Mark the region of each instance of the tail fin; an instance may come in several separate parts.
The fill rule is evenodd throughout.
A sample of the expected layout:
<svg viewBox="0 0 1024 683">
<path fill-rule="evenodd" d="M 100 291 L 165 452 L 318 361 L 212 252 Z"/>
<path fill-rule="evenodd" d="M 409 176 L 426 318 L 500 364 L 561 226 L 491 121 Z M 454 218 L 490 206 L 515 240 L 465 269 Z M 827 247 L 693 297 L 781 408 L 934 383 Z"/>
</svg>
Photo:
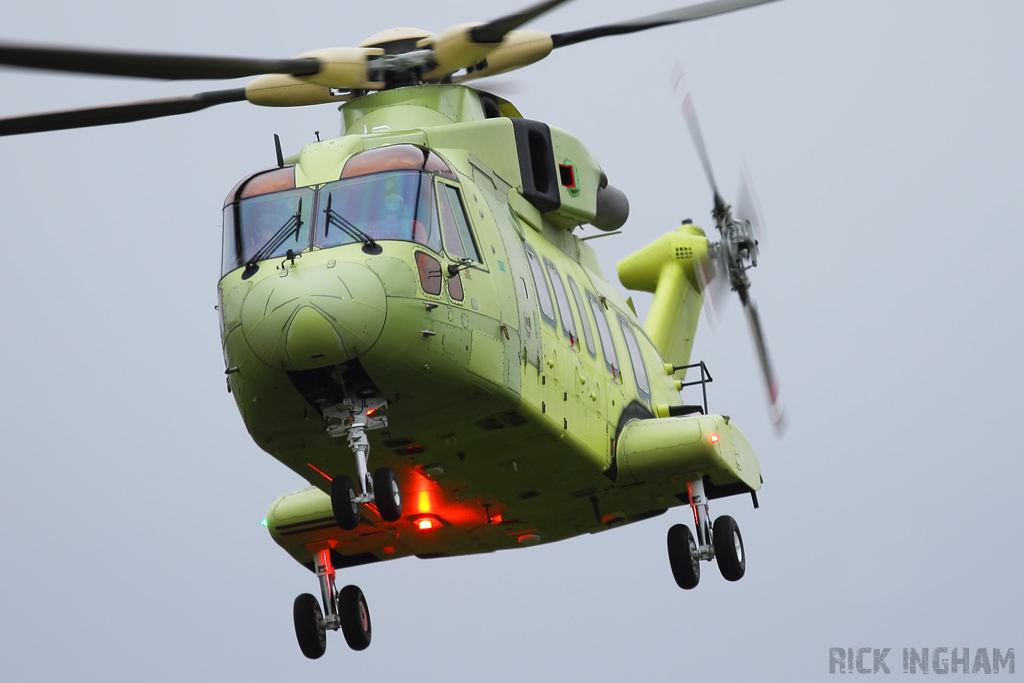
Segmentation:
<svg viewBox="0 0 1024 683">
<path fill-rule="evenodd" d="M 688 364 L 703 300 L 694 269 L 708 256 L 708 241 L 703 230 L 686 223 L 618 263 L 619 280 L 627 289 L 654 293 L 654 298 L 644 326 L 665 362 L 678 366 Z M 675 375 L 681 379 L 686 373 L 681 371 Z"/>
</svg>

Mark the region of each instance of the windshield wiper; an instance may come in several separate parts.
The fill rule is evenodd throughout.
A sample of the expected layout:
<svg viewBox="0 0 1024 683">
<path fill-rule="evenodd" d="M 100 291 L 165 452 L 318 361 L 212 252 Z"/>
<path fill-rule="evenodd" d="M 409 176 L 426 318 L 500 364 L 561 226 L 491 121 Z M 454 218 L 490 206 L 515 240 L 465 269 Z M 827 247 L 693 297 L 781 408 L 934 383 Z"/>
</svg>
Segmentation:
<svg viewBox="0 0 1024 683">
<path fill-rule="evenodd" d="M 267 258 L 282 245 L 294 230 L 296 242 L 298 240 L 303 222 L 301 217 L 302 213 L 302 197 L 299 197 L 297 209 L 288 219 L 260 249 L 247 261 L 241 278 L 246 280 L 258 271 L 257 263 Z"/>
<path fill-rule="evenodd" d="M 362 251 L 369 254 L 378 254 L 382 252 L 382 249 L 371 236 L 356 226 L 332 209 L 332 196 L 329 192 L 325 211 L 326 221 L 324 236 L 326 237 L 332 224 L 338 227 L 350 237 L 363 242 Z"/>
</svg>

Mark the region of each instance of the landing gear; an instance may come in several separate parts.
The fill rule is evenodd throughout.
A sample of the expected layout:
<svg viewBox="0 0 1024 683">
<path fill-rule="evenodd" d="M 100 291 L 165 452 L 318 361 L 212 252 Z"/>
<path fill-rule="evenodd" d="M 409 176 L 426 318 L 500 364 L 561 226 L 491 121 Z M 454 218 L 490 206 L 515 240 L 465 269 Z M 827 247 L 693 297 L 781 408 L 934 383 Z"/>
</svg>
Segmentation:
<svg viewBox="0 0 1024 683">
<path fill-rule="evenodd" d="M 679 587 L 688 590 L 697 586 L 700 579 L 700 560 L 692 533 L 686 525 L 678 524 L 669 529 L 667 541 L 670 565 L 676 582 Z"/>
<path fill-rule="evenodd" d="M 742 538 L 738 526 L 733 518 L 723 515 L 714 522 L 713 533 L 715 553 L 720 571 L 725 579 L 731 581 L 738 581 L 745 574 L 745 556 Z"/>
<path fill-rule="evenodd" d="M 357 481 L 353 482 L 348 476 L 340 475 L 331 482 L 330 492 L 332 507 L 336 521 L 345 530 L 354 530 L 359 524 L 359 504 L 374 502 L 382 519 L 388 522 L 398 521 L 402 514 L 402 501 L 398 480 L 393 470 L 387 467 L 377 468 L 371 479 L 367 467 L 369 444 L 365 431 L 387 426 L 387 418 L 382 412 L 388 403 L 382 399 L 345 399 L 343 412 L 336 405 L 324 409 L 324 414 L 328 421 L 327 433 L 335 437 L 345 436 L 356 461 Z"/>
<path fill-rule="evenodd" d="M 696 529 L 696 538 L 687 526 L 679 524 L 670 528 L 668 534 L 668 553 L 673 576 L 681 589 L 693 589 L 700 580 L 699 562 L 715 559 L 724 578 L 729 581 L 738 581 L 745 574 L 745 555 L 741 533 L 735 520 L 726 514 L 720 517 L 711 525 L 702 479 L 687 483 L 691 508 L 693 512 Z"/>
<path fill-rule="evenodd" d="M 360 651 L 366 649 L 370 644 L 372 633 L 369 611 L 364 597 L 361 590 L 356 585 L 348 585 L 342 589 L 338 595 L 338 609 L 341 627 L 346 641 L 353 650 Z"/>
<path fill-rule="evenodd" d="M 373 489 L 379 514 L 384 521 L 394 522 L 401 518 L 402 512 L 402 499 L 397 477 L 392 469 L 387 467 L 380 467 L 373 474 Z"/>
<path fill-rule="evenodd" d="M 302 653 L 309 659 L 319 659 L 326 651 L 326 631 L 324 627 L 322 611 L 316 597 L 308 593 L 299 595 L 295 600 L 293 606 L 293 618 L 296 635 Z"/>
<path fill-rule="evenodd" d="M 326 652 L 326 631 L 341 629 L 348 644 L 353 650 L 362 651 L 370 645 L 372 632 L 369 610 L 363 593 L 357 586 L 349 585 L 337 592 L 335 585 L 335 573 L 330 556 L 330 548 L 323 548 L 316 551 L 314 558 L 315 569 L 320 585 L 324 611 L 321 611 L 320 602 L 312 594 L 302 594 L 296 598 L 293 607 L 293 617 L 296 635 L 301 651 L 307 658 L 318 659 Z"/>
<path fill-rule="evenodd" d="M 357 496 L 352 480 L 347 475 L 338 475 L 331 481 L 330 494 L 332 508 L 335 518 L 340 527 L 345 530 L 353 530 L 358 526 L 359 516 Z"/>
</svg>

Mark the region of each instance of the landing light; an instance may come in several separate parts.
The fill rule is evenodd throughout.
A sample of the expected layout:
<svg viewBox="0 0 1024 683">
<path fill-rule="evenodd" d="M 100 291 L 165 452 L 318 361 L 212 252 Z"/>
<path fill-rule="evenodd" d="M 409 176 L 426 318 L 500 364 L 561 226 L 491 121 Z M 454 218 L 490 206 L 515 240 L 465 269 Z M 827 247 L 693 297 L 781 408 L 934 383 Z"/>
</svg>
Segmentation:
<svg viewBox="0 0 1024 683">
<path fill-rule="evenodd" d="M 371 408 L 366 411 L 367 418 L 368 417 L 373 416 L 380 409 L 376 408 Z"/>
<path fill-rule="evenodd" d="M 710 437 L 710 442 L 714 444 L 719 442 L 720 438 L 718 434 L 712 434 Z"/>
</svg>

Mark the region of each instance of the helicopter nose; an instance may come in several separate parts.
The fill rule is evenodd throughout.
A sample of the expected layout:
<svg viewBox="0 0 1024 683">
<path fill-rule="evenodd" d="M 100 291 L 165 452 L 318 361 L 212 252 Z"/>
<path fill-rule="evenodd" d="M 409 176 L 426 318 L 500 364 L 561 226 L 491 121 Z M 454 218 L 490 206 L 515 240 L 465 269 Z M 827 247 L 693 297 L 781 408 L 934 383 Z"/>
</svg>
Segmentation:
<svg viewBox="0 0 1024 683">
<path fill-rule="evenodd" d="M 377 275 L 364 265 L 344 262 L 335 264 L 328 266 L 286 269 L 257 283 L 247 295 L 242 305 L 242 329 L 245 339 L 256 356 L 268 365 L 285 370 L 306 370 L 333 365 L 355 359 L 373 346 L 382 331 L 386 315 L 386 299 L 384 287 Z"/>
</svg>

